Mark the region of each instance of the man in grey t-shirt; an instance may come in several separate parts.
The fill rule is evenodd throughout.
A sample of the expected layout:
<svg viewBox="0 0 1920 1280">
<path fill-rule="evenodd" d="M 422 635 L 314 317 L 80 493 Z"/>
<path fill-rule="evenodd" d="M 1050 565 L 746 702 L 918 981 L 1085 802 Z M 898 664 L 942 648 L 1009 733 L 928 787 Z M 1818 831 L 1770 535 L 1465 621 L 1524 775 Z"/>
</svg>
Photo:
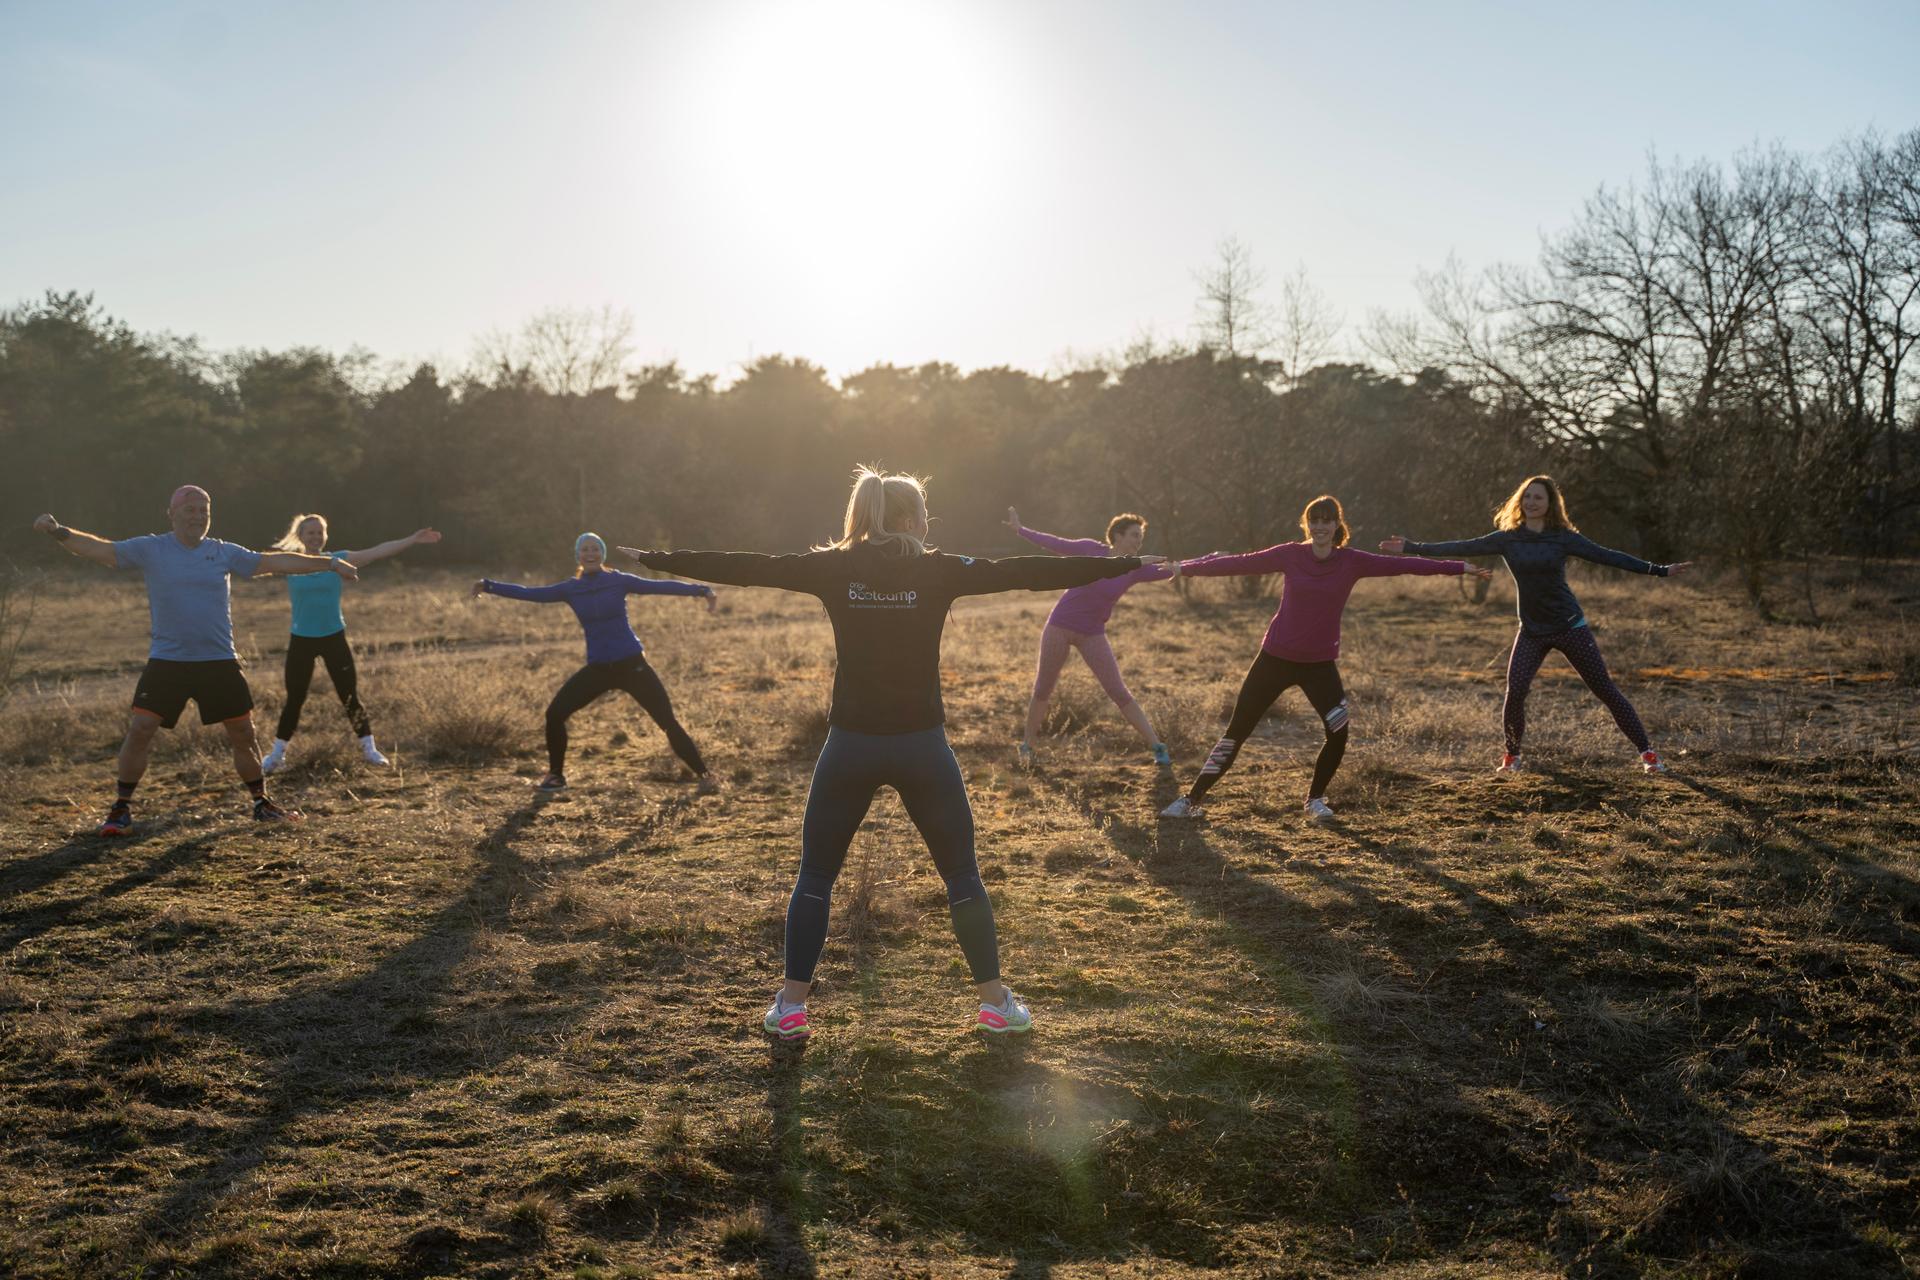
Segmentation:
<svg viewBox="0 0 1920 1280">
<path fill-rule="evenodd" d="M 253 703 L 232 639 L 229 579 L 233 573 L 248 578 L 261 571 L 288 573 L 333 571 L 350 580 L 358 576 L 351 562 L 296 552 L 257 552 L 207 536 L 211 521 L 211 497 L 196 485 L 182 485 L 172 494 L 167 512 L 172 532 L 111 541 L 63 525 L 50 514 L 39 515 L 33 527 L 61 542 L 69 552 L 112 568 L 137 568 L 145 577 L 149 602 L 151 643 L 148 663 L 136 688 L 128 730 L 119 753 L 116 798 L 98 834 L 119 837 L 132 831 L 130 800 L 147 767 L 154 737 L 161 727 L 173 728 L 188 701 L 196 702 L 203 724 L 221 723 L 231 745 L 236 769 L 254 797 L 253 817 L 264 822 L 298 818 L 266 797 L 251 717 Z"/>
</svg>

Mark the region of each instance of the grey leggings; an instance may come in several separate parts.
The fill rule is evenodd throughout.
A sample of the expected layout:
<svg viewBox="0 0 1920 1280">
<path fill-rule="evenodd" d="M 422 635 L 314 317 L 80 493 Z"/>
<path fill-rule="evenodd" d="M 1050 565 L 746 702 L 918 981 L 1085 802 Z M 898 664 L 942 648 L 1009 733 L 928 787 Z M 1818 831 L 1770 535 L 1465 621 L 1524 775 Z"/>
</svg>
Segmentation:
<svg viewBox="0 0 1920 1280">
<path fill-rule="evenodd" d="M 827 935 L 832 890 L 858 828 L 880 787 L 893 786 L 922 836 L 946 886 L 953 928 L 976 983 L 1000 978 L 996 929 L 992 909 L 975 859 L 973 818 L 962 775 L 942 727 L 906 734 L 864 734 L 833 727 L 816 765 L 805 809 L 801 866 L 787 912 L 785 974 L 790 981 L 811 982 Z"/>
</svg>

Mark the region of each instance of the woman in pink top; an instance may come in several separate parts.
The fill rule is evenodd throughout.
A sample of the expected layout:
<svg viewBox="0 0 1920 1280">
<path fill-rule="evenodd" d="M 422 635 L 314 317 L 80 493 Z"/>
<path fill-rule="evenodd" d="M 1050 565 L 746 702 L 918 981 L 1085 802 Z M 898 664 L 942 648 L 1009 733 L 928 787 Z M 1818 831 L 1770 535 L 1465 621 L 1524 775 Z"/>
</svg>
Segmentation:
<svg viewBox="0 0 1920 1280">
<path fill-rule="evenodd" d="M 1033 761 L 1033 747 L 1069 651 L 1077 649 L 1109 697 L 1149 746 L 1157 765 L 1170 766 L 1170 754 L 1125 683 L 1105 634 L 1105 626 L 1121 596 L 1136 583 L 1172 578 L 1174 567 L 1157 563 L 1126 574 L 1067 590 L 1052 609 L 1042 633 L 1037 669 L 1019 752 L 1023 764 Z M 1138 555 L 1144 540 L 1146 520 L 1130 512 L 1115 516 L 1108 525 L 1105 540 L 1063 538 L 1023 527 L 1013 506 L 1008 508 L 1007 524 L 1020 537 L 1061 555 L 1097 557 Z"/>
<path fill-rule="evenodd" d="M 1243 742 L 1281 693 L 1298 684 L 1322 719 L 1326 737 L 1317 759 L 1305 807 L 1309 818 L 1323 823 L 1334 816 L 1324 796 L 1345 751 L 1349 724 L 1348 706 L 1337 665 L 1342 612 L 1353 588 L 1360 578 L 1400 575 L 1409 572 L 1407 561 L 1348 548 L 1349 532 L 1339 500 L 1324 494 L 1307 505 L 1300 520 L 1308 541 L 1281 544 L 1262 551 L 1183 562 L 1181 572 L 1199 577 L 1278 573 L 1284 576 L 1284 594 L 1259 651 L 1245 678 L 1229 724 L 1188 792 L 1162 812 L 1165 817 L 1199 817 L 1205 793 L 1232 765 Z M 1431 560 L 1413 573 L 1490 576 L 1491 572 L 1460 561 Z"/>
</svg>

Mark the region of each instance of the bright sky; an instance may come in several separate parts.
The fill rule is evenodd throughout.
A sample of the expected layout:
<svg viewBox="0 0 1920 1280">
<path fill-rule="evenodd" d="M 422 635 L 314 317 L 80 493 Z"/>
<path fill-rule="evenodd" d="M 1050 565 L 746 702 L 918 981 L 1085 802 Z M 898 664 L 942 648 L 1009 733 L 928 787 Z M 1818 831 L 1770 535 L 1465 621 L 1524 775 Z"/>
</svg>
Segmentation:
<svg viewBox="0 0 1920 1280">
<path fill-rule="evenodd" d="M 1114 0 L 746 0 L 251 4 L 0 0 L 0 307 L 55 289 L 82 289 L 136 329 L 197 335 L 214 348 L 364 345 L 383 357 L 463 363 L 476 337 L 557 305 L 629 309 L 640 356 L 730 378 L 745 360 L 773 353 L 806 356 L 839 377 L 878 362 L 1048 367 L 1140 337 L 1190 337 L 1195 283 L 1222 236 L 1238 235 L 1275 281 L 1296 265 L 1355 322 L 1372 309 L 1411 310 L 1419 268 L 1527 260 L 1597 186 L 1635 179 L 1649 155 L 1722 160 L 1759 141 L 1817 153 L 1845 136 L 1920 128 L 1920 5 L 1908 0 L 1801 3 L 1121 3 Z"/>
</svg>

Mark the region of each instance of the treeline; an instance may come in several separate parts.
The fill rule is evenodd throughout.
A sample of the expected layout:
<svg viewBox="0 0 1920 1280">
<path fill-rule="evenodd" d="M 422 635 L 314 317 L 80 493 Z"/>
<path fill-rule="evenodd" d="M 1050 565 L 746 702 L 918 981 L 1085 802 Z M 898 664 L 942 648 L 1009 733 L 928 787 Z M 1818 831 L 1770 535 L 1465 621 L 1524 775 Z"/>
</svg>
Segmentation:
<svg viewBox="0 0 1920 1280">
<path fill-rule="evenodd" d="M 114 537 L 159 528 L 166 492 L 191 479 L 216 495 L 216 533 L 258 545 L 299 510 L 327 513 L 342 545 L 364 545 L 431 522 L 447 533 L 444 560 L 560 569 L 579 529 L 656 545 L 795 549 L 833 533 L 851 464 L 871 460 L 932 477 L 937 541 L 965 550 L 1009 547 L 999 523 L 1008 503 L 1040 527 L 1093 532 L 1119 508 L 1149 516 L 1154 547 L 1189 554 L 1283 540 L 1308 497 L 1338 493 L 1365 535 L 1461 536 L 1483 529 L 1491 505 L 1528 471 L 1548 468 L 1568 481 L 1583 527 L 1652 558 L 1720 558 L 1743 569 L 1756 596 L 1781 558 L 1827 552 L 1878 558 L 1914 549 L 1920 486 L 1912 456 L 1920 424 L 1912 350 L 1920 331 L 1920 129 L 1892 141 L 1860 138 L 1813 160 L 1770 149 L 1721 165 L 1653 166 L 1641 185 L 1598 193 L 1530 268 L 1431 276 L 1424 316 L 1373 320 L 1358 336 L 1369 362 L 1326 362 L 1336 323 L 1297 276 L 1271 305 L 1246 253 L 1231 241 L 1199 279 L 1202 314 L 1192 346 L 1140 349 L 1047 378 L 1012 369 L 878 366 L 834 382 L 803 358 L 764 357 L 731 382 L 629 361 L 626 324 L 611 313 L 549 312 L 512 337 L 490 339 L 467 369 L 380 374 L 371 356 L 308 350 L 211 353 L 189 341 L 133 333 L 85 295 L 52 292 L 0 316 L 0 491 L 10 518 L 0 548 L 21 560 L 38 510 Z"/>
</svg>

